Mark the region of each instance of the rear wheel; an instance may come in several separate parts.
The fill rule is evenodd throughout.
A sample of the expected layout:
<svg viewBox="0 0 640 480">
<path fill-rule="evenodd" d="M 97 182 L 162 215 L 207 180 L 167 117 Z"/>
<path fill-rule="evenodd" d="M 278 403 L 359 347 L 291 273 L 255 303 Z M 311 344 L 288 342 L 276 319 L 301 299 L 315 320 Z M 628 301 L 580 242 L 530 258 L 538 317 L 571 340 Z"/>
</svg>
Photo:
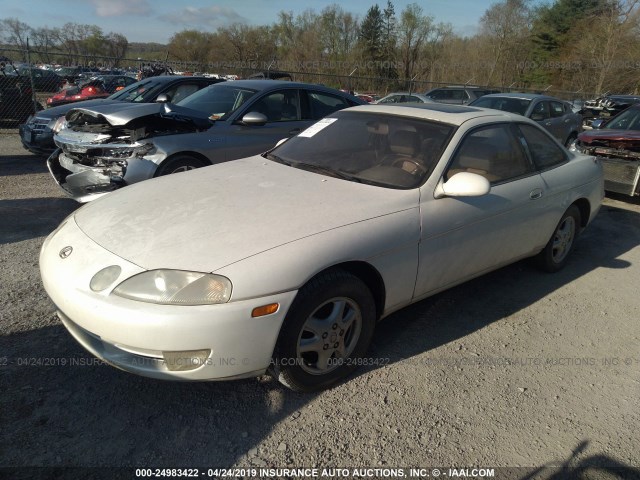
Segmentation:
<svg viewBox="0 0 640 480">
<path fill-rule="evenodd" d="M 536 260 L 539 267 L 543 270 L 549 272 L 556 272 L 560 270 L 564 267 L 575 244 L 575 240 L 579 232 L 581 223 L 581 215 L 579 209 L 573 204 L 564 214 L 557 226 L 552 236 L 544 249 L 537 255 Z"/>
<path fill-rule="evenodd" d="M 359 278 L 343 270 L 334 270 L 321 275 L 312 280 L 300 290 L 285 319 L 277 344 L 272 367 L 275 377 L 284 385 L 296 391 L 309 392 L 321 390 L 331 386 L 348 375 L 360 365 L 371 341 L 375 325 L 376 315 L 375 305 L 371 292 Z"/>
<path fill-rule="evenodd" d="M 183 172 L 191 170 L 205 166 L 205 164 L 199 159 L 189 155 L 178 155 L 162 163 L 157 171 L 155 176 L 160 176 Z"/>
</svg>

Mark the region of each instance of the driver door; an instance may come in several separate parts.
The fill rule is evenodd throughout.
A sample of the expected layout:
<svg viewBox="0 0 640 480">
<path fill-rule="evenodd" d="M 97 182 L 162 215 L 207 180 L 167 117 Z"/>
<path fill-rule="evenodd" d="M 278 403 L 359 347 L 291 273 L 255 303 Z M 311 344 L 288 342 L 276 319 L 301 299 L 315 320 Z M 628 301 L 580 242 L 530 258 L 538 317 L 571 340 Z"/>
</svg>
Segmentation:
<svg viewBox="0 0 640 480">
<path fill-rule="evenodd" d="M 229 150 L 233 151 L 235 159 L 254 155 L 274 147 L 279 140 L 296 135 L 313 122 L 301 120 L 300 97 L 298 89 L 283 89 L 268 93 L 250 101 L 236 120 L 236 124 L 232 129 L 233 134 L 227 138 Z M 240 123 L 243 115 L 250 112 L 256 112 L 261 113 L 267 117 L 267 123 L 263 125 L 244 125 Z"/>
<path fill-rule="evenodd" d="M 536 230 L 542 219 L 540 199 L 544 196 L 545 184 L 526 154 L 513 126 L 507 122 L 480 127 L 470 131 L 462 140 L 443 176 L 443 182 L 460 172 L 469 172 L 481 175 L 489 180 L 492 188 L 487 195 L 472 197 L 446 197 L 434 199 L 433 192 L 423 192 L 421 196 L 421 240 L 419 250 L 419 268 L 414 297 L 420 298 L 511 262 L 528 254 L 536 247 Z"/>
</svg>

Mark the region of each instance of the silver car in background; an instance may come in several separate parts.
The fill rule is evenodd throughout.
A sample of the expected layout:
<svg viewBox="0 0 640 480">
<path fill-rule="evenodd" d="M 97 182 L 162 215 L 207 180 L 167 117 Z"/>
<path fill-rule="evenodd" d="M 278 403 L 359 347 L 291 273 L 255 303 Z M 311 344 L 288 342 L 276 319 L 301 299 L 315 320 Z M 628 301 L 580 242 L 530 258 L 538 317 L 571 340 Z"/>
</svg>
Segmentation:
<svg viewBox="0 0 640 480">
<path fill-rule="evenodd" d="M 338 110 L 366 103 L 346 93 L 321 86 L 287 81 L 265 80 L 245 80 L 216 84 L 201 90 L 177 103 L 117 104 L 73 109 L 66 114 L 66 126 L 53 138 L 59 149 L 48 158 L 49 170 L 58 184 L 78 202 L 87 202 L 116 189 L 151 178 L 193 169 L 257 154 L 271 148 L 280 140 L 294 136 L 318 120 Z"/>
<path fill-rule="evenodd" d="M 569 103 L 551 96 L 519 93 L 502 93 L 486 95 L 472 102 L 470 106 L 489 108 L 520 114 L 537 122 L 548 131 L 563 144 L 568 147 L 575 141 L 582 130 L 582 116 L 573 111 L 573 106 Z"/>
<path fill-rule="evenodd" d="M 426 95 L 418 93 L 406 92 L 393 92 L 376 101 L 375 104 L 387 104 L 410 103 L 436 103 L 431 99 L 426 96 Z"/>
</svg>

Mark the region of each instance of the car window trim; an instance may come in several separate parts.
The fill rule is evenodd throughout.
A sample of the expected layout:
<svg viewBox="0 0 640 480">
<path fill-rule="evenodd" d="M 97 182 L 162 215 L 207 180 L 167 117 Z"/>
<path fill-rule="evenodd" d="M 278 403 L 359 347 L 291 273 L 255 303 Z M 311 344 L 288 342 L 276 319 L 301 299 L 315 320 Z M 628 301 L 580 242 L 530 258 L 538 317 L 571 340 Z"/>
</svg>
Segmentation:
<svg viewBox="0 0 640 480">
<path fill-rule="evenodd" d="M 570 154 L 569 153 L 564 146 L 562 146 L 554 136 L 544 128 L 524 122 L 517 122 L 513 125 L 517 128 L 520 141 L 526 146 L 525 151 L 536 171 L 539 173 L 545 172 L 566 164 L 571 160 Z M 520 128 L 520 125 L 525 125 L 536 128 L 536 127 L 547 136 L 547 138 L 551 139 L 556 146 L 560 147 L 560 150 L 566 159 L 562 162 L 545 167 L 543 168 L 538 166 L 535 161 L 532 154 L 525 136 Z"/>
<path fill-rule="evenodd" d="M 296 86 L 292 87 L 288 86 L 282 86 L 281 88 L 273 89 L 266 91 L 256 91 L 256 94 L 260 94 L 255 98 L 252 97 L 250 104 L 243 109 L 242 108 L 238 108 L 237 112 L 241 112 L 236 115 L 232 121 L 233 124 L 240 124 L 242 117 L 246 114 L 252 111 L 251 107 L 269 95 L 283 91 L 295 90 L 297 92 L 298 100 L 298 120 L 280 121 L 267 121 L 267 124 L 274 124 L 304 120 L 301 117 L 302 113 L 301 96 L 300 88 Z"/>
<path fill-rule="evenodd" d="M 538 174 L 534 164 L 527 154 L 522 145 L 513 128 L 515 122 L 496 121 L 474 127 L 467 131 L 458 144 L 456 148 L 450 157 L 447 164 L 440 177 L 439 181 L 446 182 L 446 175 L 450 168 L 452 163 L 459 151 L 465 139 L 474 132 L 481 129 L 497 125 L 506 125 L 511 135 L 513 136 L 516 143 L 531 170 L 521 175 L 496 182 L 490 182 L 491 187 L 499 185 Z M 525 122 L 517 122 L 521 124 Z"/>
</svg>

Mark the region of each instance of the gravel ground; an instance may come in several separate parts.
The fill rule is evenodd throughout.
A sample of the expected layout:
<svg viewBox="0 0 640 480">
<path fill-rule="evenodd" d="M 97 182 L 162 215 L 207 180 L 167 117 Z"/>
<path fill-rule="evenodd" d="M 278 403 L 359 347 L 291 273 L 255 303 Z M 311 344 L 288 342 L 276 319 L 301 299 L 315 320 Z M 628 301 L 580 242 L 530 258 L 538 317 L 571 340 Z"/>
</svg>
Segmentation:
<svg viewBox="0 0 640 480">
<path fill-rule="evenodd" d="M 122 466 L 151 468 L 166 467 L 321 467 L 517 467 L 564 466 L 563 473 L 586 478 L 629 478 L 640 474 L 640 364 L 638 320 L 640 316 L 640 205 L 623 197 L 607 199 L 598 217 L 580 239 L 566 270 L 554 275 L 540 273 L 526 262 L 517 263 L 397 312 L 379 325 L 370 355 L 385 365 L 369 366 L 332 390 L 312 395 L 293 394 L 267 376 L 251 380 L 217 383 L 171 383 L 138 377 L 96 362 L 62 327 L 40 283 L 37 254 L 45 236 L 78 205 L 64 196 L 47 174 L 44 160 L 23 150 L 15 134 L 0 134 L 0 463 L 4 467 Z M 499 472 L 522 478 L 532 469 Z M 552 470 L 544 470 L 538 478 L 552 478 Z"/>
</svg>

